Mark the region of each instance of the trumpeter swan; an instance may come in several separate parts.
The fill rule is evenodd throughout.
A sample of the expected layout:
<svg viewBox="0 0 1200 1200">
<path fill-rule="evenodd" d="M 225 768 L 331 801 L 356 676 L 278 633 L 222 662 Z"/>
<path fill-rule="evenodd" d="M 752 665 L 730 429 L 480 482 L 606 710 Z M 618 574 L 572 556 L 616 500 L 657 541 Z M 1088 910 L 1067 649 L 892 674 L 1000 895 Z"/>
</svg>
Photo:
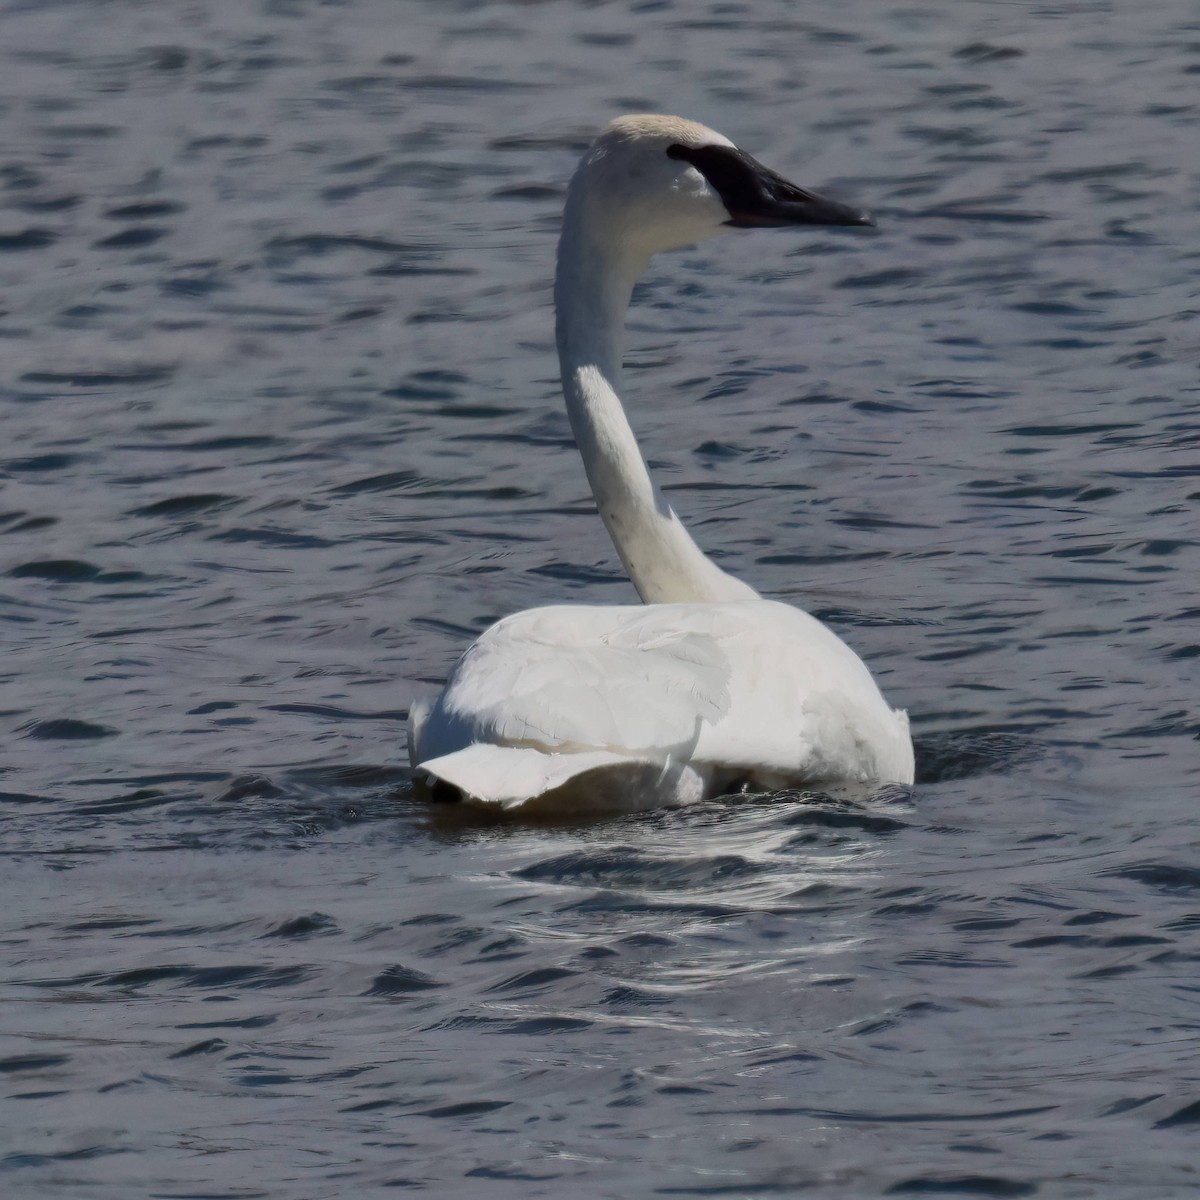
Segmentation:
<svg viewBox="0 0 1200 1200">
<path fill-rule="evenodd" d="M 871 224 L 863 214 L 794 186 L 703 125 L 672 116 L 623 116 L 604 130 L 586 153 L 569 185 L 559 246 L 555 289 L 557 342 L 569 419 L 601 517 L 644 606 L 551 606 L 520 612 L 493 624 L 462 656 L 433 707 L 414 704 L 409 725 L 410 762 L 420 771 L 455 788 L 470 803 L 504 809 L 638 808 L 695 801 L 741 782 L 764 788 L 838 781 L 912 782 L 915 763 L 906 715 L 889 708 L 862 660 L 832 632 L 804 611 L 764 598 L 704 556 L 652 481 L 619 399 L 624 315 L 634 284 L 655 252 L 685 246 L 734 227 Z"/>
</svg>

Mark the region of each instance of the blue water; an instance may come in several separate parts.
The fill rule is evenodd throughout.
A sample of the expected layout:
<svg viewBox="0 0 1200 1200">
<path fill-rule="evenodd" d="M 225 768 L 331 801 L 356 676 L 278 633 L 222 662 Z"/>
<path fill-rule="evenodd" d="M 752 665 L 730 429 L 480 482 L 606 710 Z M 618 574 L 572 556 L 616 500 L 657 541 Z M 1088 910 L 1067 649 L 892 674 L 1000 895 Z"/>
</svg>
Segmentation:
<svg viewBox="0 0 1200 1200">
<path fill-rule="evenodd" d="M 6 1197 L 320 1200 L 422 1191 L 435 1196 L 1177 1196 L 1197 1187 L 1200 1032 L 1200 549 L 1200 15 L 1191 0 L 913 3 L 469 3 L 463 2 L 0 2 L 0 662 L 0 941 L 0 1193 Z M 402 739 L 408 702 L 433 692 L 470 638 L 501 614 L 542 602 L 633 599 L 589 499 L 558 396 L 549 284 L 563 186 L 588 138 L 613 114 L 647 108 L 709 122 L 784 174 L 873 210 L 877 230 L 744 233 L 657 260 L 631 314 L 629 406 L 654 470 L 703 545 L 765 594 L 806 605 L 853 643 L 915 724 L 919 783 L 858 804 L 805 794 L 748 797 L 628 818 L 544 825 L 490 820 L 413 794 Z"/>
</svg>

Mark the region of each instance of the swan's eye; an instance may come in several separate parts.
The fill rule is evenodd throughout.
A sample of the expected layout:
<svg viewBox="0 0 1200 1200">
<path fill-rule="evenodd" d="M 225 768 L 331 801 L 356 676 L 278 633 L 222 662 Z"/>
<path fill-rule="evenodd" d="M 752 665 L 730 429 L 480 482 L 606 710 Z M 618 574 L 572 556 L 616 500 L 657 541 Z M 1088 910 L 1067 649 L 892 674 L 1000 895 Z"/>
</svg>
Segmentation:
<svg viewBox="0 0 1200 1200">
<path fill-rule="evenodd" d="M 733 147 L 714 145 L 696 147 L 674 144 L 667 149 L 667 155 L 673 159 L 686 162 L 700 172 L 717 192 L 727 199 L 761 191 L 764 180 L 772 177 L 782 183 L 782 178 L 769 171 L 749 155 Z"/>
</svg>

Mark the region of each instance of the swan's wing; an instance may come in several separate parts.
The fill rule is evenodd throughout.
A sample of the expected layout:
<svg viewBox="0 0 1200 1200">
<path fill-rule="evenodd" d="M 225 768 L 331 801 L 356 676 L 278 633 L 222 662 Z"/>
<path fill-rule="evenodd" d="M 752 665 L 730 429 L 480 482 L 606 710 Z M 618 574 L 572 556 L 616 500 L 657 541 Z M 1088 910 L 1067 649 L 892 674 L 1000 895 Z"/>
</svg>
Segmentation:
<svg viewBox="0 0 1200 1200">
<path fill-rule="evenodd" d="M 700 621 L 680 621 L 678 605 L 643 608 L 553 607 L 522 612 L 493 626 L 464 654 L 424 727 L 418 752 L 423 760 L 474 743 L 526 746 L 555 751 L 604 750 L 663 758 L 691 751 L 703 725 L 719 721 L 729 707 L 731 663 L 722 639 Z"/>
</svg>

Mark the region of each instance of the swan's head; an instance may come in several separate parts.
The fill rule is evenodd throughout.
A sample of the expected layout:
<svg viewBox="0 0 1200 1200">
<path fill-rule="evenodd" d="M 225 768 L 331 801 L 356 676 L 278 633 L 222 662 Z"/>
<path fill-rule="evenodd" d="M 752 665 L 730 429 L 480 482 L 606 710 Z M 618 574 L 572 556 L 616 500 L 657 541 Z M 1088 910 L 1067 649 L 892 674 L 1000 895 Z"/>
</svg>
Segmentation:
<svg viewBox="0 0 1200 1200">
<path fill-rule="evenodd" d="M 803 225 L 870 225 L 870 219 L 859 211 L 796 186 L 752 158 L 720 134 L 696 122 L 662 115 L 635 115 L 618 118 L 601 133 L 582 160 L 569 188 L 565 221 L 568 227 L 586 226 L 591 236 L 615 241 L 631 254 L 647 257 L 659 251 L 690 245 L 731 228 Z"/>
</svg>

